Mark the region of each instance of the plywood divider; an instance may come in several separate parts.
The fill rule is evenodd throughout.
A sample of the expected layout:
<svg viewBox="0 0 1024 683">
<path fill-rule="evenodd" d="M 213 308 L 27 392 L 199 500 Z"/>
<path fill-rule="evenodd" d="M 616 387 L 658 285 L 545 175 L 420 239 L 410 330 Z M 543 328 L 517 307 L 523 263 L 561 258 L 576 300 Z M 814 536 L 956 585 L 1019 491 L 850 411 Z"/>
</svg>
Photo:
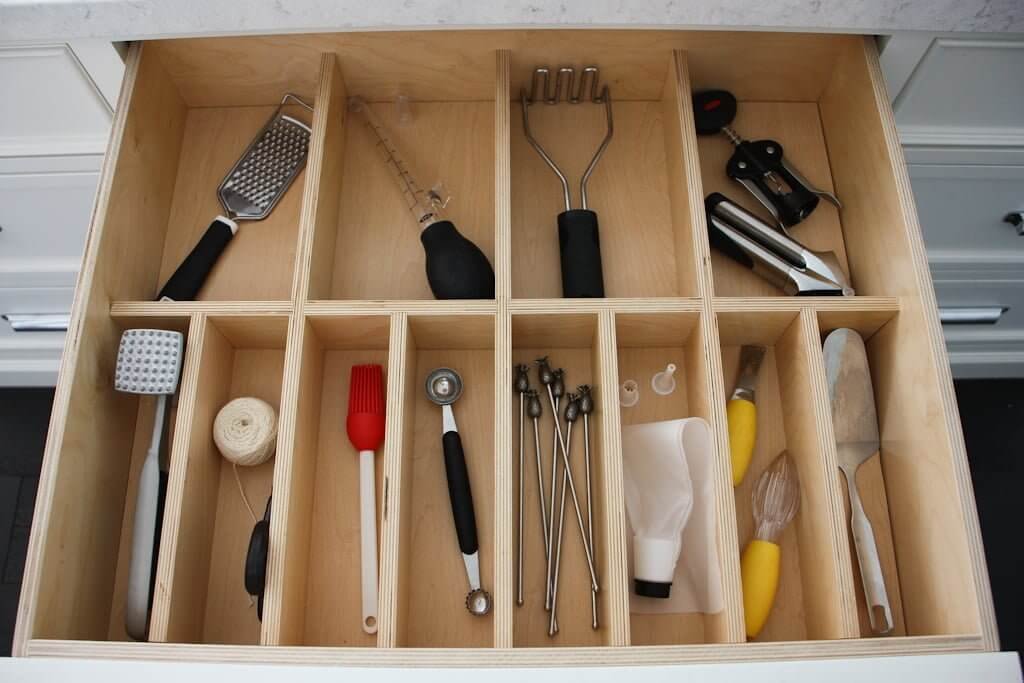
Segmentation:
<svg viewBox="0 0 1024 683">
<path fill-rule="evenodd" d="M 514 567 L 517 560 L 515 543 L 514 510 L 515 472 L 512 428 L 510 419 L 512 398 L 512 351 L 511 318 L 508 307 L 511 290 L 511 134 L 510 75 L 511 55 L 508 50 L 497 50 L 495 84 L 495 218 L 495 277 L 496 315 L 494 321 L 495 422 L 494 505 L 494 648 L 508 648 L 514 645 L 513 611 L 515 607 Z"/>
<path fill-rule="evenodd" d="M 189 471 L 189 449 L 192 439 L 191 432 L 199 394 L 200 362 L 203 351 L 203 341 L 206 331 L 206 317 L 201 314 L 191 317 L 188 333 L 178 396 L 174 436 L 170 446 L 168 482 L 163 517 L 160 552 L 150 622 L 150 641 L 167 642 L 171 600 L 173 596 L 176 551 L 185 503 L 186 478 Z"/>
<path fill-rule="evenodd" d="M 700 160 L 697 153 L 697 138 L 691 103 L 692 89 L 687 53 L 677 50 L 673 54 L 673 66 L 675 74 L 685 180 L 688 186 L 686 196 L 692 234 L 693 256 L 697 265 L 697 290 L 702 306 L 702 323 L 698 330 L 703 353 L 701 362 L 707 373 L 706 418 L 711 426 L 715 444 L 716 516 L 718 524 L 718 542 L 725 607 L 720 617 L 710 620 L 715 630 L 715 639 L 720 642 L 745 642 L 740 583 L 738 543 L 736 529 L 736 513 L 733 494 L 724 401 L 725 392 L 717 323 L 712 300 L 713 278 L 705 212 Z"/>
<path fill-rule="evenodd" d="M 413 342 L 406 313 L 393 313 L 391 317 L 388 350 L 387 411 L 384 463 L 384 494 L 381 507 L 379 598 L 378 647 L 393 648 L 403 642 L 406 619 L 401 598 L 407 593 L 410 569 L 408 558 L 402 558 L 402 550 L 409 548 L 412 451 L 414 414 L 412 399 L 415 381 L 415 363 Z"/>
<path fill-rule="evenodd" d="M 344 159 L 345 130 L 348 112 L 345 82 L 335 53 L 328 53 L 321 56 L 318 88 L 306 174 L 300 238 L 293 291 L 295 302 L 324 298 L 329 296 L 336 243 L 339 205 L 336 192 L 340 186 Z"/>
<path fill-rule="evenodd" d="M 604 509 L 604 533 L 599 536 L 605 547 L 597 550 L 604 558 L 603 576 L 599 575 L 602 592 L 599 596 L 599 603 L 608 627 L 608 646 L 626 646 L 630 644 L 629 580 L 626 553 L 626 536 L 628 530 L 625 518 L 625 506 L 622 461 L 621 427 L 618 399 L 618 363 L 615 318 L 611 310 L 599 313 L 595 349 L 598 384 L 597 394 L 601 413 L 600 423 L 603 459 L 601 470 L 604 486 L 601 504 Z"/>
</svg>

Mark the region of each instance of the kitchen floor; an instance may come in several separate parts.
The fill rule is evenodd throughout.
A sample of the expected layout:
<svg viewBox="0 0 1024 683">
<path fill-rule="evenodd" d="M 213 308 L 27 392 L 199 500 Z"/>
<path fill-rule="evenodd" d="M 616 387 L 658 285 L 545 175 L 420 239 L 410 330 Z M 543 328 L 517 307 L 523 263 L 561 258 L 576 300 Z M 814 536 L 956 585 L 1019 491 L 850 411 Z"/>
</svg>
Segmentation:
<svg viewBox="0 0 1024 683">
<path fill-rule="evenodd" d="M 1021 613 L 1024 609 L 1017 557 L 1020 520 L 1024 518 L 1024 460 L 1017 449 L 1024 441 L 1024 380 L 969 380 L 955 383 L 976 495 L 995 602 L 1002 649 L 1021 652 L 1022 645 L 1020 631 Z M 53 389 L 0 389 L 0 436 L 4 445 L 0 451 L 0 655 L 9 656 L 35 498 L 53 394 Z"/>
</svg>

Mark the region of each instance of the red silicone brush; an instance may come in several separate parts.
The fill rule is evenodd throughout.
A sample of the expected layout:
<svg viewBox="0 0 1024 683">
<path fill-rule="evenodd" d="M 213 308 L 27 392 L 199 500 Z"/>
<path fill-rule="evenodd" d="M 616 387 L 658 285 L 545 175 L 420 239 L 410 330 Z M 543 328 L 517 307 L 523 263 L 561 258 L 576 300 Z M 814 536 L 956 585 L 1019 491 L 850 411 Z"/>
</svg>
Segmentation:
<svg viewBox="0 0 1024 683">
<path fill-rule="evenodd" d="M 377 554 L 374 453 L 382 444 L 385 433 L 385 407 L 383 369 L 381 365 L 354 365 L 351 370 L 348 411 L 346 424 L 348 436 L 353 446 L 359 451 L 360 465 L 361 547 L 362 568 L 361 572 L 363 617 L 362 628 L 369 635 L 377 632 Z"/>
</svg>

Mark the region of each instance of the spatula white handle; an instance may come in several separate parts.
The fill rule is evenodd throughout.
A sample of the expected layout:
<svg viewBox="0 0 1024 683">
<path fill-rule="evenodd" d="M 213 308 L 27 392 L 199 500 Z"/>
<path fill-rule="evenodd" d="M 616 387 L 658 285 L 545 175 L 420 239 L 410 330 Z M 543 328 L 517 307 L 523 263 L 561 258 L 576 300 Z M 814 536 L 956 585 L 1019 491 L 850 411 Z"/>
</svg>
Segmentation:
<svg viewBox="0 0 1024 683">
<path fill-rule="evenodd" d="M 360 451 L 360 497 L 361 519 L 361 553 L 362 627 L 365 633 L 372 634 L 377 632 L 378 593 L 378 572 L 377 555 L 374 451 Z"/>
<path fill-rule="evenodd" d="M 852 511 L 851 524 L 871 627 L 875 634 L 888 634 L 893 628 L 893 624 L 889 602 L 872 527 L 861 503 L 853 473 L 847 475 L 847 480 Z"/>
</svg>

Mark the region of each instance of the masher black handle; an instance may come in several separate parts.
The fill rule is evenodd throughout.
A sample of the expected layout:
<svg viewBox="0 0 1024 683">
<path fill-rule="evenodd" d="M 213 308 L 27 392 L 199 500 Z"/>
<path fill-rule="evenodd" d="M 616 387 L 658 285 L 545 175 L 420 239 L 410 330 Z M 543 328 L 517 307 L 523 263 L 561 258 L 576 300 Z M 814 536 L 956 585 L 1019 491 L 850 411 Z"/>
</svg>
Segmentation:
<svg viewBox="0 0 1024 683">
<path fill-rule="evenodd" d="M 597 214 L 592 211 L 584 209 L 572 209 L 558 215 L 558 228 L 563 298 L 601 298 L 605 296 Z"/>
<path fill-rule="evenodd" d="M 466 555 L 471 555 L 478 550 L 477 530 L 469 475 L 460 436 L 456 430 L 443 433 L 442 441 L 450 500 L 460 551 Z"/>
<path fill-rule="evenodd" d="M 230 224 L 223 217 L 218 217 L 212 223 L 196 245 L 168 280 L 157 296 L 157 300 L 186 301 L 194 300 L 219 257 L 231 240 L 237 227 Z"/>
<path fill-rule="evenodd" d="M 437 299 L 493 299 L 495 290 L 495 275 L 490 263 L 479 247 L 460 233 L 451 221 L 439 221 L 430 225 L 421 232 L 421 239 L 426 255 L 426 274 L 432 292 Z"/>
</svg>

